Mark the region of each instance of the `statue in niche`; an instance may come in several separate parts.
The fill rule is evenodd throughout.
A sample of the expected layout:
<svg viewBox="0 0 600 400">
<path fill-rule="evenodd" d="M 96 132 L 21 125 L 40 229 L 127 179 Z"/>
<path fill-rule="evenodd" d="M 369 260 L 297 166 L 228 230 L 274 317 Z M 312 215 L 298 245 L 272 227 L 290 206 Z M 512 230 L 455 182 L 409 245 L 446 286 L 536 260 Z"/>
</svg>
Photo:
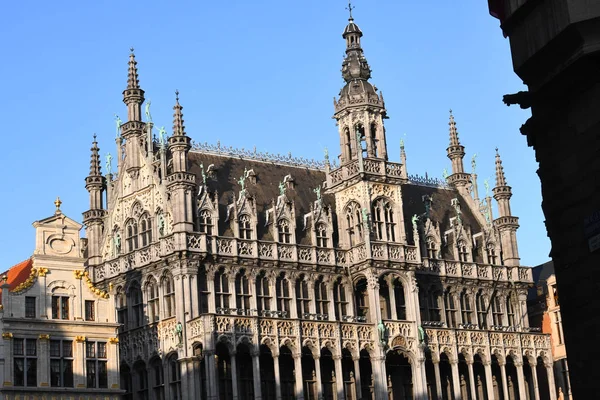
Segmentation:
<svg viewBox="0 0 600 400">
<path fill-rule="evenodd" d="M 116 232 L 113 241 L 114 241 L 115 255 L 119 255 L 121 251 L 121 238 L 119 232 Z"/>
<path fill-rule="evenodd" d="M 416 231 L 418 227 L 417 228 L 418 219 L 419 219 L 417 215 L 415 213 L 412 217 L 411 221 L 412 221 L 413 230 L 415 230 Z"/>
<path fill-rule="evenodd" d="M 159 235 L 162 236 L 160 237 L 164 236 L 165 226 L 165 221 L 162 213 L 159 213 L 157 219 Z"/>
<path fill-rule="evenodd" d="M 176 326 L 175 327 L 175 335 L 177 336 L 178 342 L 178 346 L 180 346 L 182 345 L 183 333 L 183 328 L 181 322 L 177 322 Z"/>
<path fill-rule="evenodd" d="M 379 335 L 379 339 L 382 346 L 382 347 L 386 347 L 387 343 L 387 334 L 385 324 L 384 326 L 383 321 L 380 321 L 377 327 Z"/>
</svg>

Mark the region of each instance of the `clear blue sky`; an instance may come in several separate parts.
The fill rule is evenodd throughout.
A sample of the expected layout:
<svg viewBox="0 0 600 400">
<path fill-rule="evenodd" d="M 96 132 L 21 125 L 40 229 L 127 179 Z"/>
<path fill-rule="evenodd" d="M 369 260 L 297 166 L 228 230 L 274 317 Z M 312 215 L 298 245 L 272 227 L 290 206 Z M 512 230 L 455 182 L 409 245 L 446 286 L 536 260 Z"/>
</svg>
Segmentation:
<svg viewBox="0 0 600 400">
<path fill-rule="evenodd" d="M 127 117 L 121 94 L 125 87 L 129 47 L 135 46 L 141 85 L 152 102 L 153 121 L 171 130 L 175 88 L 179 89 L 188 134 L 195 140 L 283 153 L 321 159 L 325 145 L 337 156 L 339 143 L 334 121 L 332 100 L 343 85 L 340 69 L 345 47 L 341 34 L 347 22 L 346 0 L 306 0 L 297 2 L 277 0 L 181 1 L 64 1 L 25 1 L 4 3 L 1 20 L 0 107 L 3 141 L 0 207 L 3 213 L 0 235 L 0 270 L 31 256 L 35 243 L 32 222 L 52 215 L 57 194 L 63 201 L 63 212 L 80 222 L 89 202 L 83 181 L 89 170 L 89 151 L 93 133 L 97 132 L 102 154 L 115 153 L 113 113 Z M 520 218 L 519 241 L 522 264 L 534 265 L 547 261 L 550 247 L 543 221 L 540 187 L 534 153 L 518 130 L 530 113 L 501 103 L 502 95 L 524 89 L 521 81 L 512 71 L 509 44 L 503 37 L 497 20 L 488 15 L 487 0 L 440 1 L 355 0 L 354 18 L 364 32 L 363 49 L 373 71 L 372 81 L 384 94 L 390 119 L 386 122 L 389 158 L 399 160 L 399 139 L 405 135 L 408 173 L 442 177 L 443 168 L 451 166 L 445 152 L 448 145 L 448 109 L 453 108 L 462 144 L 466 147 L 465 165 L 469 167 L 472 154 L 476 152 L 481 188 L 485 177 L 494 177 L 494 148 L 499 146 L 508 182 L 513 188 L 512 212 Z"/>
</svg>

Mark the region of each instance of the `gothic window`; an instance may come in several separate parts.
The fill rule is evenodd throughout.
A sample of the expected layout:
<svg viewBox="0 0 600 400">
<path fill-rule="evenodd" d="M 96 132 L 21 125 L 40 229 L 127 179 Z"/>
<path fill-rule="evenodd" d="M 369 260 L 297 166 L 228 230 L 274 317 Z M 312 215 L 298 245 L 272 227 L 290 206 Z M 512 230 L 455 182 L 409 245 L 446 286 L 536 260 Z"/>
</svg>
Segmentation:
<svg viewBox="0 0 600 400">
<path fill-rule="evenodd" d="M 117 323 L 121 324 L 120 329 L 123 330 L 127 329 L 128 320 L 127 299 L 125 292 L 124 294 L 121 287 L 117 291 L 116 300 L 115 300 L 117 311 Z"/>
<path fill-rule="evenodd" d="M 290 291 L 289 282 L 282 273 L 277 279 L 276 284 L 277 308 L 279 312 L 281 312 L 283 317 L 289 317 L 291 309 L 290 306 L 292 300 Z"/>
<path fill-rule="evenodd" d="M 369 307 L 368 288 L 366 279 L 362 279 L 356 283 L 355 288 L 355 297 L 356 305 L 357 317 L 362 319 L 364 323 L 365 322 L 370 322 L 369 313 Z"/>
<path fill-rule="evenodd" d="M 37 339 L 20 339 L 15 338 L 12 340 L 13 350 L 13 385 L 23 387 L 23 386 L 32 387 L 37 386 Z"/>
<path fill-rule="evenodd" d="M 514 303 L 514 298 L 512 295 L 508 295 L 506 299 L 506 311 L 507 315 L 508 325 L 512 327 L 516 326 L 516 321 Z"/>
<path fill-rule="evenodd" d="M 257 304 L 258 312 L 269 311 L 271 310 L 270 304 L 271 298 L 270 293 L 269 280 L 263 271 L 256 279 L 256 286 Z"/>
<path fill-rule="evenodd" d="M 289 221 L 286 219 L 280 219 L 278 222 L 277 226 L 279 242 L 288 244 L 291 243 L 291 234 Z"/>
<path fill-rule="evenodd" d="M 419 303 L 421 319 L 423 321 L 429 321 L 428 312 L 428 305 L 427 307 L 428 296 L 427 294 L 421 286 L 422 285 L 418 285 L 418 291 Z"/>
<path fill-rule="evenodd" d="M 126 222 L 126 235 L 127 250 L 130 252 L 136 250 L 138 247 L 138 226 L 135 220 L 131 219 Z"/>
<path fill-rule="evenodd" d="M 249 281 L 244 271 L 237 274 L 235 282 L 236 306 L 239 309 L 246 310 L 250 310 L 250 299 L 251 297 L 249 289 Z"/>
<path fill-rule="evenodd" d="M 381 198 L 375 201 L 373 205 L 373 225 L 376 239 L 380 240 L 395 241 L 395 224 L 392 205 L 389 200 Z"/>
<path fill-rule="evenodd" d="M 154 400 L 164 400 L 164 378 L 162 364 L 160 358 L 156 357 L 150 363 L 150 369 L 152 373 L 153 377 L 153 383 Z"/>
<path fill-rule="evenodd" d="M 296 298 L 297 312 L 298 318 L 307 318 L 310 313 L 310 297 L 308 287 L 308 283 L 301 276 L 296 282 Z"/>
<path fill-rule="evenodd" d="M 355 135 L 357 134 L 359 140 L 357 144 L 357 150 L 361 152 L 362 152 L 362 157 L 364 158 L 368 157 L 366 140 L 364 127 L 360 124 L 355 125 Z"/>
<path fill-rule="evenodd" d="M 132 400 L 133 390 L 132 375 L 128 366 L 124 362 L 121 366 L 119 374 L 120 376 L 120 388 L 125 392 L 123 395 L 123 400 Z"/>
<path fill-rule="evenodd" d="M 197 283 L 199 295 L 200 309 L 200 313 L 209 313 L 209 297 L 210 293 L 208 289 L 207 279 L 207 275 L 205 270 L 201 270 L 198 275 Z"/>
<path fill-rule="evenodd" d="M 135 390 L 135 394 L 133 397 L 137 400 L 148 400 L 148 376 L 145 364 L 143 361 L 139 361 L 134 365 L 134 369 L 135 373 L 134 376 L 135 382 L 134 386 Z"/>
<path fill-rule="evenodd" d="M 473 315 L 471 304 L 471 300 L 465 288 L 460 295 L 460 303 L 462 319 L 463 324 L 473 324 L 472 313 Z"/>
<path fill-rule="evenodd" d="M 215 305 L 217 313 L 225 312 L 225 309 L 229 309 L 229 295 L 230 297 L 229 289 L 229 285 L 227 276 L 222 269 L 215 273 L 214 283 L 215 297 Z"/>
<path fill-rule="evenodd" d="M 348 156 L 348 161 L 352 160 L 353 159 L 352 148 L 352 141 L 350 132 L 349 128 L 345 128 L 344 132 L 345 136 L 346 151 Z"/>
<path fill-rule="evenodd" d="M 476 296 L 477 319 L 478 324 L 480 329 L 486 329 L 487 327 L 486 310 L 485 297 L 482 291 L 479 291 Z"/>
<path fill-rule="evenodd" d="M 488 245 L 487 243 L 486 249 L 488 260 L 488 261 L 490 264 L 497 265 L 497 259 L 496 250 L 494 244 L 490 243 Z"/>
<path fill-rule="evenodd" d="M 322 319 L 328 319 L 328 313 L 329 302 L 327 292 L 327 285 L 322 278 L 315 282 L 315 293 L 316 313 L 323 315 Z"/>
<path fill-rule="evenodd" d="M 492 305 L 491 310 L 492 308 L 493 324 L 496 326 L 503 326 L 503 319 L 502 304 L 501 300 L 498 296 L 494 296 L 492 300 Z"/>
<path fill-rule="evenodd" d="M 464 262 L 468 262 L 468 250 L 466 244 L 463 240 L 459 240 L 457 244 L 459 257 L 459 261 Z"/>
<path fill-rule="evenodd" d="M 50 340 L 50 379 L 52 387 L 73 387 L 73 346 L 71 340 Z"/>
<path fill-rule="evenodd" d="M 370 125 L 370 129 L 371 143 L 372 153 L 374 157 L 378 157 L 378 147 L 377 130 L 377 126 L 374 122 Z"/>
<path fill-rule="evenodd" d="M 201 210 L 198 214 L 198 228 L 199 232 L 204 233 L 208 235 L 212 235 L 212 224 L 211 213 L 209 210 L 203 209 L 205 210 Z M 241 222 L 241 217 L 240 219 L 240 224 Z M 240 228 L 241 230 L 241 225 Z"/>
<path fill-rule="evenodd" d="M 158 285 L 154 278 L 150 278 L 150 279 L 147 285 L 147 292 L 148 314 L 149 320 L 151 323 L 160 320 L 159 294 Z"/>
<path fill-rule="evenodd" d="M 142 326 L 144 322 L 144 318 L 143 301 L 142 292 L 138 284 L 134 283 L 129 290 L 129 295 L 132 307 L 133 328 L 136 328 Z"/>
<path fill-rule="evenodd" d="M 446 322 L 448 327 L 452 328 L 456 327 L 456 323 L 457 319 L 456 316 L 457 312 L 456 307 L 454 296 L 449 290 L 446 290 L 444 294 L 444 302 L 446 314 Z"/>
<path fill-rule="evenodd" d="M 436 290 L 432 290 L 429 295 L 429 321 L 442 321 L 441 308 L 441 297 L 440 293 Z"/>
<path fill-rule="evenodd" d="M 141 217 L 139 222 L 140 228 L 141 243 L 141 247 L 145 247 L 151 244 L 152 240 L 152 226 L 150 218 L 148 214 L 144 213 Z"/>
<path fill-rule="evenodd" d="M 398 320 L 406 320 L 406 306 L 404 290 L 403 286 L 399 279 L 395 279 L 393 282 L 393 288 L 395 300 L 396 310 Z"/>
<path fill-rule="evenodd" d="M 241 239 L 252 239 L 252 234 L 251 221 L 250 216 L 246 214 L 242 214 L 239 218 L 239 235 Z"/>
<path fill-rule="evenodd" d="M 317 247 L 321 247 L 325 248 L 328 247 L 328 241 L 327 230 L 325 224 L 319 222 L 316 226 L 316 236 L 317 244 L 316 242 Z"/>
<path fill-rule="evenodd" d="M 172 354 L 168 359 L 169 392 L 171 400 L 182 400 L 181 383 L 181 379 L 179 363 L 176 354 Z"/>
<path fill-rule="evenodd" d="M 437 254 L 436 243 L 433 237 L 429 236 L 426 239 L 427 256 L 429 259 L 433 259 L 437 258 Z"/>
<path fill-rule="evenodd" d="M 164 318 L 168 318 L 174 316 L 176 311 L 174 279 L 170 273 L 168 273 L 163 276 L 162 281 L 163 290 L 164 308 Z"/>
<path fill-rule="evenodd" d="M 390 297 L 390 293 L 388 284 L 387 280 L 382 276 L 379 280 L 379 302 L 380 312 L 381 318 L 387 320 L 392 319 L 391 310 Z"/>
<path fill-rule="evenodd" d="M 346 299 L 345 285 L 342 282 L 341 278 L 335 281 L 333 288 L 335 309 L 335 316 L 336 320 L 341 321 L 347 315 L 347 311 L 348 303 Z"/>
<path fill-rule="evenodd" d="M 355 202 L 351 202 L 346 208 L 345 213 L 347 226 L 346 226 L 348 238 L 349 245 L 353 246 L 363 241 L 363 229 L 362 212 L 359 204 Z"/>
</svg>

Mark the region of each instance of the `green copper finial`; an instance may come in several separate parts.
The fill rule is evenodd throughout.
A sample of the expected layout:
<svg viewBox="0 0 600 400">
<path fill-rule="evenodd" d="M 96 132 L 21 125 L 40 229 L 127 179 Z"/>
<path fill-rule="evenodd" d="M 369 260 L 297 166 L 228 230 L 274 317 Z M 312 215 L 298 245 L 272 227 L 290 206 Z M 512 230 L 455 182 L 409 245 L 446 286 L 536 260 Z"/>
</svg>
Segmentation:
<svg viewBox="0 0 600 400">
<path fill-rule="evenodd" d="M 242 190 L 241 191 L 241 192 L 245 192 L 245 182 L 247 178 L 249 175 L 249 173 L 245 167 L 242 175 L 238 181 L 238 184 L 240 184 Z"/>
<path fill-rule="evenodd" d="M 448 178 L 449 174 L 447 168 L 444 168 L 442 174 L 443 178 L 446 179 Z"/>
<path fill-rule="evenodd" d="M 489 197 L 490 186 L 489 183 L 490 178 L 486 178 L 484 181 L 484 185 L 486 192 L 486 197 Z"/>
<path fill-rule="evenodd" d="M 404 140 L 402 137 L 400 140 L 400 149 L 403 150 L 404 150 L 405 145 Z"/>
<path fill-rule="evenodd" d="M 352 12 L 354 8 L 356 7 L 352 6 L 351 0 L 349 0 L 348 3 L 348 7 L 345 9 L 349 11 L 349 21 L 353 21 L 353 17 Z"/>
<path fill-rule="evenodd" d="M 162 148 L 164 148 L 166 144 L 166 136 L 167 136 L 165 127 L 163 125 L 160 129 L 159 127 L 159 146 Z"/>
<path fill-rule="evenodd" d="M 130 47 L 130 52 L 132 56 L 134 53 L 134 47 L 132 47 L 134 46 Z"/>
<path fill-rule="evenodd" d="M 329 155 L 328 148 L 326 147 L 324 148 L 324 152 L 325 160 L 328 161 L 329 161 Z"/>
<path fill-rule="evenodd" d="M 476 161 L 477 153 L 473 154 L 471 162 L 472 170 L 473 175 L 476 171 Z"/>
<path fill-rule="evenodd" d="M 285 190 L 286 190 L 284 181 L 281 181 L 278 186 L 279 188 L 279 192 L 280 196 L 286 195 L 285 194 Z"/>
<path fill-rule="evenodd" d="M 207 177 L 204 169 L 203 163 L 201 163 L 200 166 L 201 170 L 201 174 L 202 178 L 204 184 L 206 184 Z"/>
<path fill-rule="evenodd" d="M 151 123 L 152 121 L 151 113 L 150 112 L 151 101 L 152 100 L 148 99 L 145 105 L 145 113 L 147 121 Z"/>
</svg>

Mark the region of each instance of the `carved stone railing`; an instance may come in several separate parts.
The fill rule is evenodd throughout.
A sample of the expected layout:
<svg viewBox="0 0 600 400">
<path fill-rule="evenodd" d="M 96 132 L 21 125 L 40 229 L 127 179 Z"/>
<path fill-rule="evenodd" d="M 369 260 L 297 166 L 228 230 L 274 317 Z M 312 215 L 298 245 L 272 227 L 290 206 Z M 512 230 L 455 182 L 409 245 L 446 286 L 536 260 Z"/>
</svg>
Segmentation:
<svg viewBox="0 0 600 400">
<path fill-rule="evenodd" d="M 387 176 L 395 178 L 402 178 L 402 173 L 403 165 L 399 163 L 388 162 L 386 161 L 366 158 L 362 160 L 364 174 L 380 176 Z M 360 173 L 359 160 L 354 160 L 343 165 L 338 168 L 331 171 L 330 176 L 331 180 L 330 185 L 333 186 L 345 180 L 352 178 Z"/>
<path fill-rule="evenodd" d="M 419 254 L 416 246 L 405 245 L 385 242 L 371 242 L 371 258 L 378 260 L 387 260 L 397 262 L 419 263 Z"/>
<path fill-rule="evenodd" d="M 522 266 L 516 267 L 500 265 L 481 264 L 470 262 L 463 262 L 433 259 L 424 259 L 418 268 L 418 272 L 427 274 L 443 276 L 472 278 L 481 280 L 498 281 L 506 282 L 507 281 L 533 283 L 531 268 Z"/>
<path fill-rule="evenodd" d="M 146 325 L 142 327 L 126 331 L 119 334 L 119 338 L 121 357 L 129 362 L 139 358 L 143 359 L 147 359 L 157 352 L 162 349 L 176 349 L 180 344 L 178 335 L 176 329 L 177 322 L 175 317 Z"/>
</svg>

